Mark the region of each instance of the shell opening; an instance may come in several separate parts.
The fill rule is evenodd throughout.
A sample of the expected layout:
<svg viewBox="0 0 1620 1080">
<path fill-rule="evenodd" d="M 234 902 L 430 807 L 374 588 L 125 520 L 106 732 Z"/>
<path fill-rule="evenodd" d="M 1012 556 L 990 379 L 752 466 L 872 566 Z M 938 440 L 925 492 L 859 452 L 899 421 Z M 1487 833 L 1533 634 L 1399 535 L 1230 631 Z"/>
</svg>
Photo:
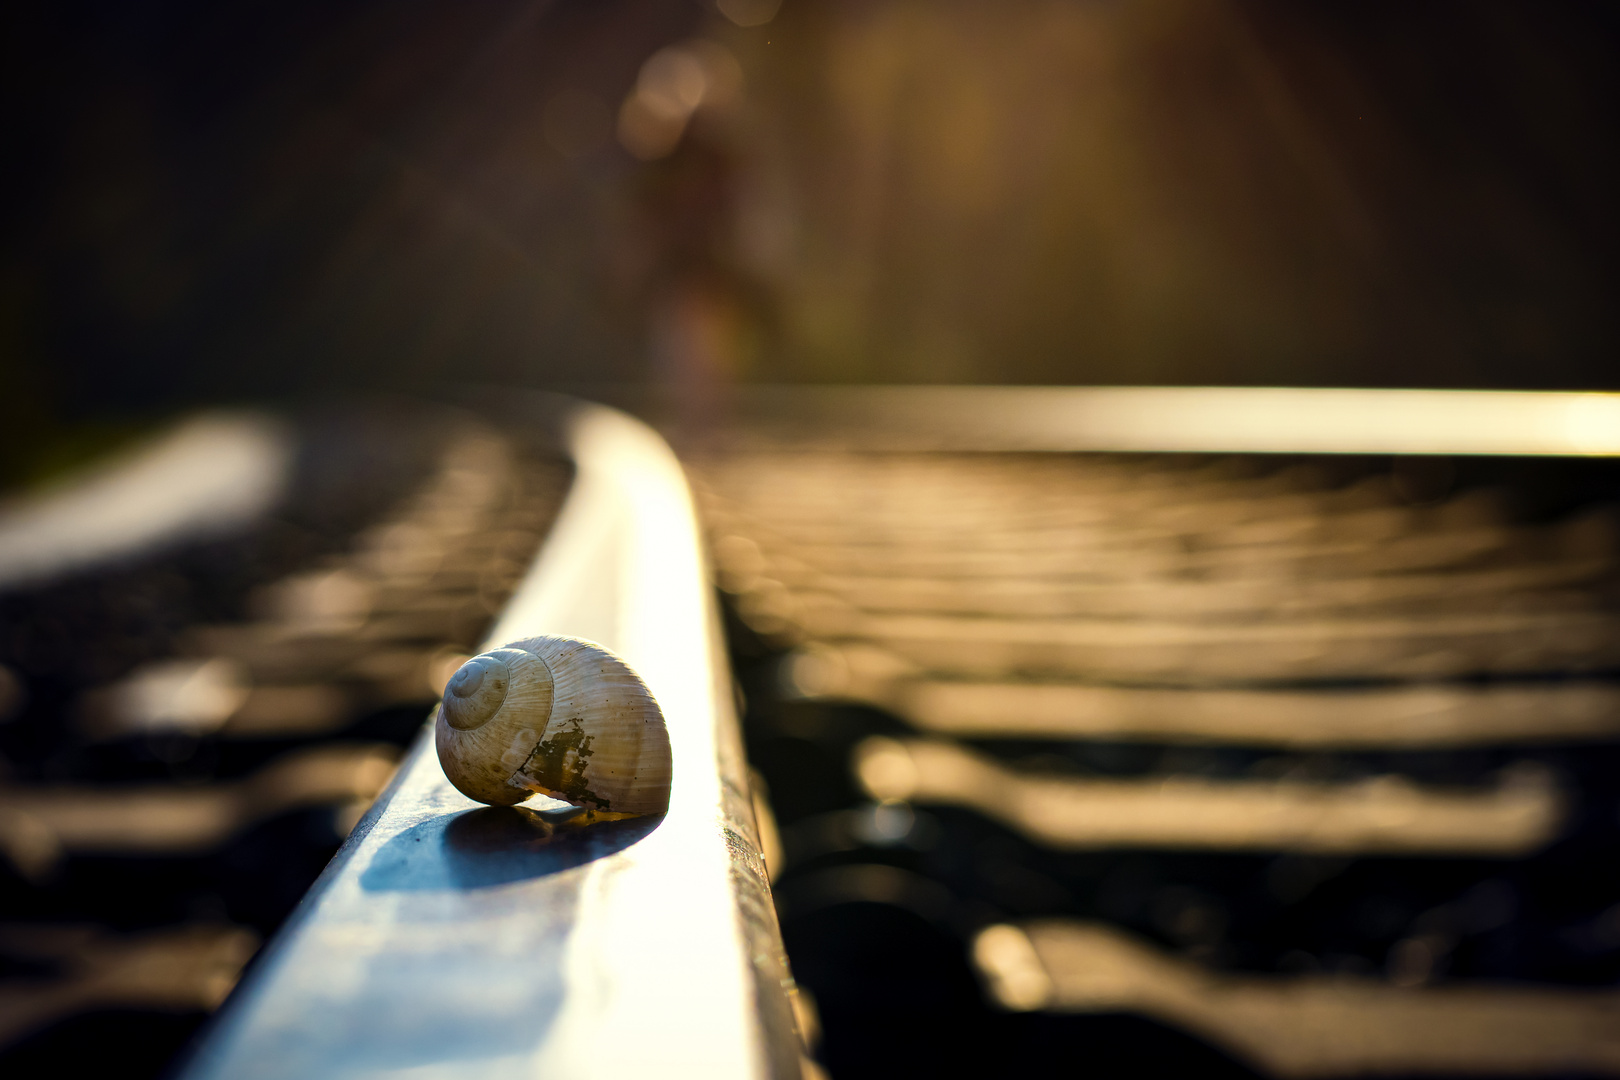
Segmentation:
<svg viewBox="0 0 1620 1080">
<path fill-rule="evenodd" d="M 486 654 L 471 658 L 452 675 L 445 688 L 442 712 L 447 723 L 458 730 L 473 730 L 483 725 L 498 711 L 505 700 L 510 683 L 511 673 L 506 663 L 497 657 Z"/>
</svg>

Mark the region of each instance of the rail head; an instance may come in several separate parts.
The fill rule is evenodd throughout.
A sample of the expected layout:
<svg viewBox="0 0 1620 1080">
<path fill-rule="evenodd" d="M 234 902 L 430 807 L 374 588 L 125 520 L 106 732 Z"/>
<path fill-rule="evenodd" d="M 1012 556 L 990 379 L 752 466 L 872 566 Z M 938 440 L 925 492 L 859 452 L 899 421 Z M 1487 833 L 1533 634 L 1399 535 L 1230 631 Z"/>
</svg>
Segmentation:
<svg viewBox="0 0 1620 1080">
<path fill-rule="evenodd" d="M 1620 457 L 1620 393 L 1485 391 L 1274 387 L 1062 386 L 932 386 L 757 386 L 733 392 L 733 404 L 765 438 L 813 444 L 824 439 L 869 449 L 1055 452 L 1137 452 Z"/>
<path fill-rule="evenodd" d="M 691 497 L 675 455 L 649 427 L 610 408 L 549 400 L 534 410 L 552 425 L 575 466 L 575 483 L 534 565 L 488 638 L 491 645 L 543 633 L 590 638 L 627 658 L 659 700 L 670 730 L 675 776 L 668 815 L 570 829 L 560 816 L 481 807 L 452 788 L 432 750 L 431 731 L 419 739 L 394 780 L 227 1004 L 180 1074 L 186 1078 L 618 1076 L 786 1077 L 801 1071 L 787 970 L 754 827 L 725 654 Z"/>
</svg>

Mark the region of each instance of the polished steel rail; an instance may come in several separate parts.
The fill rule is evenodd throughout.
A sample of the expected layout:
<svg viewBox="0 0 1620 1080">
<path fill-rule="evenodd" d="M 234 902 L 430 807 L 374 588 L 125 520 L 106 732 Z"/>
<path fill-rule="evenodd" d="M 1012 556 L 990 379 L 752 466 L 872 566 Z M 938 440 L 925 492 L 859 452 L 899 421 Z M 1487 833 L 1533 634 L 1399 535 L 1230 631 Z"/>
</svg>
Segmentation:
<svg viewBox="0 0 1620 1080">
<path fill-rule="evenodd" d="M 926 448 L 980 451 L 1098 451 L 1447 455 L 1620 456 L 1620 394 L 1588 392 L 1463 391 L 1266 387 L 1138 387 L 970 386 L 803 387 L 761 386 L 733 394 L 747 415 L 778 433 L 845 438 L 850 430 L 861 432 L 863 447 L 905 449 L 920 441 Z"/>
<path fill-rule="evenodd" d="M 481 808 L 450 787 L 425 734 L 292 919 L 259 958 L 181 1074 L 187 1078 L 446 1077 L 783 1077 L 800 1075 L 801 1061 L 789 980 L 755 831 L 727 664 L 692 502 L 680 466 L 660 437 L 636 420 L 601 406 L 543 402 L 577 471 L 574 484 L 537 561 L 489 638 L 491 645 L 543 633 L 589 637 L 620 653 L 639 671 L 664 708 L 674 756 L 674 784 L 668 816 L 566 830 L 510 810 Z"/>
</svg>

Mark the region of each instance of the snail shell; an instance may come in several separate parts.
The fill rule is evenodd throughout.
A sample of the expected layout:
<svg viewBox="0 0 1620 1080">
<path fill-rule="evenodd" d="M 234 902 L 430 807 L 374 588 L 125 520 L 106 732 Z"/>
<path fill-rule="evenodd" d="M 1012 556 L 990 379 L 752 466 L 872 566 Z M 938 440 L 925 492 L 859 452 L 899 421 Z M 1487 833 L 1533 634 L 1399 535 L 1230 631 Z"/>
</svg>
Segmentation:
<svg viewBox="0 0 1620 1080">
<path fill-rule="evenodd" d="M 672 768 L 668 731 L 660 708 L 645 684 L 625 662 L 600 645 L 580 639 L 546 636 L 514 642 L 469 659 L 449 678 L 435 724 L 436 747 L 447 777 L 466 796 L 493 805 L 512 805 L 540 793 L 607 816 L 661 814 L 668 808 Z"/>
</svg>

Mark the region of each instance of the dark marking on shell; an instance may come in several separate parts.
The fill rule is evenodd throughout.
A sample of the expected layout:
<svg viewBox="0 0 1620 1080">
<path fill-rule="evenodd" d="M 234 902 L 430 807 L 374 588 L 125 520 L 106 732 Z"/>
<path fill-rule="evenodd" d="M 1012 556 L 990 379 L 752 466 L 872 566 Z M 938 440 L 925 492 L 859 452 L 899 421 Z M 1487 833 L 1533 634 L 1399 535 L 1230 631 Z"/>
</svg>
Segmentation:
<svg viewBox="0 0 1620 1080">
<path fill-rule="evenodd" d="M 561 722 L 550 737 L 542 740 L 534 749 L 519 771 L 556 796 L 577 804 L 589 801 L 601 810 L 612 810 L 609 802 L 590 790 L 585 773 L 592 751 L 593 736 L 585 733 L 582 718 L 576 717 Z"/>
</svg>

